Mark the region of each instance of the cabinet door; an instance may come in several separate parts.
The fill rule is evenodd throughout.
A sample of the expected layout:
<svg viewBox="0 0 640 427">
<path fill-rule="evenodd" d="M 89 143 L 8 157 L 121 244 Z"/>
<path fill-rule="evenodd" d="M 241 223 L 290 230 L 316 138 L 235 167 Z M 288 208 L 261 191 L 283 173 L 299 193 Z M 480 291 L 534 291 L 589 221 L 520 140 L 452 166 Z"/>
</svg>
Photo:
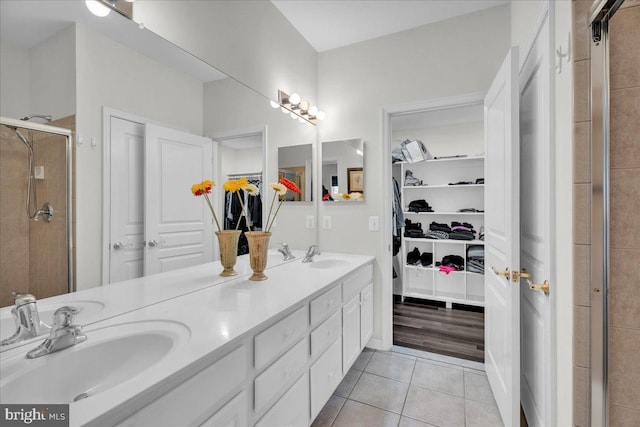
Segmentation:
<svg viewBox="0 0 640 427">
<path fill-rule="evenodd" d="M 311 394 L 311 419 L 315 418 L 338 386 L 342 378 L 341 350 L 341 342 L 338 338 L 329 348 L 310 368 Z"/>
<path fill-rule="evenodd" d="M 347 372 L 358 356 L 361 350 L 360 343 L 360 295 L 358 293 L 343 306 L 343 372 Z"/>
<path fill-rule="evenodd" d="M 309 426 L 309 376 L 306 372 L 278 401 L 262 418 L 254 427 L 305 427 Z"/>
<path fill-rule="evenodd" d="M 360 294 L 360 302 L 361 306 L 360 315 L 361 326 L 360 351 L 364 348 L 372 336 L 373 330 L 373 284 L 369 284 Z"/>
<path fill-rule="evenodd" d="M 247 405 L 247 399 L 246 392 L 243 391 L 235 397 L 212 416 L 203 423 L 200 427 L 242 427 L 247 425 L 247 416 L 248 412 Z"/>
</svg>

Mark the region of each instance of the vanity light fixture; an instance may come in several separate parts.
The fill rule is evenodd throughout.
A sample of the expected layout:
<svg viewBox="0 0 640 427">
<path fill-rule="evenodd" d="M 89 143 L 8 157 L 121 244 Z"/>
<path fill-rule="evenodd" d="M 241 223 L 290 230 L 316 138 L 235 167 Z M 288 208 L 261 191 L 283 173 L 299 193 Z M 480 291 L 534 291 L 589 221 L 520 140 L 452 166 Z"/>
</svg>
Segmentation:
<svg viewBox="0 0 640 427">
<path fill-rule="evenodd" d="M 85 0 L 86 7 L 88 8 L 91 13 L 99 17 L 105 17 L 109 15 L 112 9 L 118 13 L 130 19 L 133 17 L 133 7 L 132 3 L 136 0 Z"/>
<path fill-rule="evenodd" d="M 326 116 L 325 112 L 318 110 L 317 106 L 312 106 L 308 100 L 302 99 L 300 95 L 296 93 L 290 95 L 280 90 L 278 92 L 278 103 L 272 100 L 270 104 L 274 109 L 279 107 L 284 114 L 289 113 L 293 119 L 299 118 L 301 122 L 305 121 L 315 125 L 317 124 L 317 120 L 323 120 Z"/>
</svg>

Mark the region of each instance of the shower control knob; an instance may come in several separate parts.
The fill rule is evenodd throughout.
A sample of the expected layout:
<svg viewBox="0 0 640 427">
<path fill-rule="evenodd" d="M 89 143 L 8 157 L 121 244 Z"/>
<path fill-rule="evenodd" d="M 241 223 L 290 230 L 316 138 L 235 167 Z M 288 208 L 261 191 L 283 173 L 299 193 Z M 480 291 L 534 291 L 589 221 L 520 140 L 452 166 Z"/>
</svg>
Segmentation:
<svg viewBox="0 0 640 427">
<path fill-rule="evenodd" d="M 148 243 L 149 248 L 150 247 L 154 247 L 159 246 L 159 243 L 158 242 L 154 240 L 150 240 Z"/>
<path fill-rule="evenodd" d="M 124 249 L 125 245 L 123 243 L 119 242 L 115 242 L 113 245 L 113 249 L 116 250 L 120 250 Z"/>
</svg>

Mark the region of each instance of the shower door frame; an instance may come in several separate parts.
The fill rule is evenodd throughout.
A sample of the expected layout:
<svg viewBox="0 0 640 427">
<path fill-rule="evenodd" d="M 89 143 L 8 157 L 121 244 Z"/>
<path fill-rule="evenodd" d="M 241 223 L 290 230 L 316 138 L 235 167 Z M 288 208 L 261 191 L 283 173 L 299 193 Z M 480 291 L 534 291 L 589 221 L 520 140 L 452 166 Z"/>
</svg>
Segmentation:
<svg viewBox="0 0 640 427">
<path fill-rule="evenodd" d="M 65 160 L 66 162 L 66 212 L 67 257 L 68 261 L 67 264 L 68 270 L 67 289 L 68 293 L 74 292 L 76 287 L 75 283 L 74 266 L 74 256 L 73 213 L 73 197 L 72 193 L 73 187 L 73 155 L 72 151 L 73 141 L 73 133 L 71 130 L 54 126 L 29 122 L 0 116 L 0 125 L 4 125 L 34 131 L 63 136 L 66 138 Z"/>
<path fill-rule="evenodd" d="M 608 22 L 625 0 L 595 0 L 589 11 L 588 21 L 591 32 L 590 48 L 591 60 L 591 176 L 592 183 L 591 196 L 591 312 L 590 333 L 591 349 L 590 353 L 591 367 L 591 426 L 608 426 L 608 396 L 609 301 L 610 270 L 609 258 L 610 240 L 610 190 L 609 167 L 610 132 L 610 112 L 609 45 Z"/>
</svg>

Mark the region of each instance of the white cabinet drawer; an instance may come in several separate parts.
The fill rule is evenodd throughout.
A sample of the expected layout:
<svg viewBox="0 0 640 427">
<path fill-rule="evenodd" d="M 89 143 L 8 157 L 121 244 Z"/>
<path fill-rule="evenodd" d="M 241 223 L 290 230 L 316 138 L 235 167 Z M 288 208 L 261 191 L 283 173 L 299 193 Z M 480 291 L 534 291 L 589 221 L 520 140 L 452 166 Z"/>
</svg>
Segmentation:
<svg viewBox="0 0 640 427">
<path fill-rule="evenodd" d="M 311 326 L 314 326 L 342 304 L 342 300 L 341 289 L 341 285 L 338 285 L 311 301 L 310 308 Z"/>
<path fill-rule="evenodd" d="M 305 334 L 308 326 L 308 309 L 306 304 L 293 313 L 284 318 L 256 336 L 254 340 L 255 352 L 255 367 L 259 370 L 268 364 L 272 359 L 283 351 Z"/>
<path fill-rule="evenodd" d="M 161 426 L 196 426 L 212 413 L 212 409 L 219 404 L 220 399 L 244 381 L 247 375 L 247 351 L 245 346 L 241 346 L 165 394 L 149 404 L 118 425 L 122 427 L 148 425 Z"/>
<path fill-rule="evenodd" d="M 360 268 L 356 271 L 348 276 L 343 281 L 343 301 L 347 301 L 373 280 L 373 268 L 372 264 L 369 264 Z"/>
<path fill-rule="evenodd" d="M 254 427 L 307 427 L 309 424 L 309 377 L 306 372 L 262 418 Z"/>
<path fill-rule="evenodd" d="M 247 415 L 248 411 L 247 402 L 247 393 L 242 391 L 202 424 L 201 427 L 245 427 L 247 424 Z"/>
<path fill-rule="evenodd" d="M 341 311 L 336 311 L 330 318 L 325 321 L 311 333 L 311 355 L 314 357 L 321 353 L 327 346 L 337 338 L 341 336 Z"/>
<path fill-rule="evenodd" d="M 311 418 L 314 419 L 323 407 L 339 384 L 342 378 L 341 340 L 336 340 L 329 348 L 310 368 L 311 404 Z"/>
<path fill-rule="evenodd" d="M 290 350 L 277 360 L 261 374 L 257 376 L 254 383 L 255 399 L 255 408 L 256 412 L 260 412 L 282 388 L 296 376 L 307 362 L 308 354 L 308 339 L 306 336 Z"/>
</svg>

